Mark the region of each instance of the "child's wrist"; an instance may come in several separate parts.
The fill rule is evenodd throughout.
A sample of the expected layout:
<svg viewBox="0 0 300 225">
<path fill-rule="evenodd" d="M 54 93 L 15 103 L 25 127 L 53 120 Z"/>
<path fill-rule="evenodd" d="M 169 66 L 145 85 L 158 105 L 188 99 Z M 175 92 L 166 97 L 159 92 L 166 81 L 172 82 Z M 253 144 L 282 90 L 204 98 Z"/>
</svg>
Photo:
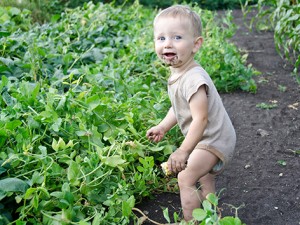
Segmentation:
<svg viewBox="0 0 300 225">
<path fill-rule="evenodd" d="M 165 126 L 164 126 L 160 124 L 157 126 L 165 133 L 167 132 L 167 128 L 166 130 Z"/>
<path fill-rule="evenodd" d="M 178 149 L 177 147 L 177 151 L 178 151 L 190 154 L 190 151 L 188 149 L 182 148 L 181 145 Z"/>
</svg>

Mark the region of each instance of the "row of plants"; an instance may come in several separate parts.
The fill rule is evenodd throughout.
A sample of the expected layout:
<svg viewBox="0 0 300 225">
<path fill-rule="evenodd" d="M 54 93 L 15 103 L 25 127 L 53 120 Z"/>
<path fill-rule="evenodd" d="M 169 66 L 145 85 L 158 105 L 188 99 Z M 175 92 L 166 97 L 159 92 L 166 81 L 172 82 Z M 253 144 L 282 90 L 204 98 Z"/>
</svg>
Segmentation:
<svg viewBox="0 0 300 225">
<path fill-rule="evenodd" d="M 112 2 L 116 5 L 131 5 L 137 0 L 125 0 L 127 1 L 119 0 L 8 0 L 0 2 L 0 6 L 13 6 L 22 9 L 29 9 L 33 12 L 32 16 L 34 21 L 41 23 L 43 23 L 50 20 L 52 14 L 59 14 L 67 8 L 72 8 L 81 7 L 82 5 L 91 1 L 95 4 L 100 3 L 110 3 Z M 184 3 L 189 4 L 198 4 L 201 8 L 210 10 L 227 9 L 239 8 L 240 4 L 244 4 L 247 0 L 225 0 L 227 1 L 219 0 L 170 0 L 161 1 L 159 0 L 139 0 L 139 3 L 144 6 L 152 8 L 164 8 L 174 4 L 180 4 Z M 253 1 L 257 3 L 257 0 Z"/>
<path fill-rule="evenodd" d="M 155 56 L 153 48 L 152 20 L 158 11 L 147 9 L 136 2 L 129 7 L 89 3 L 80 8 L 68 10 L 51 18 L 51 22 L 40 25 L 31 23 L 30 11 L 7 7 L 0 8 L 2 13 L 0 31 L 0 189 L 0 223 L 53 225 L 58 224 L 128 224 L 130 220 L 137 220 L 131 209 L 144 197 L 149 196 L 155 190 L 163 190 L 165 181 L 157 165 L 166 159 L 175 147 L 171 144 L 182 137 L 175 128 L 166 139 L 159 144 L 150 143 L 145 137 L 145 131 L 162 118 L 169 106 L 166 90 L 167 71 Z M 202 16 L 204 28 L 205 43 L 197 58 L 209 72 L 221 92 L 239 89 L 252 92 L 256 92 L 256 85 L 252 78 L 254 72 L 252 68 L 244 65 L 246 59 L 240 55 L 237 48 L 225 40 L 234 34 L 235 28 L 230 13 L 218 24 L 214 13 L 193 7 Z"/>
<path fill-rule="evenodd" d="M 183 4 L 181 3 L 190 4 L 196 4 L 201 8 L 210 10 L 229 9 L 240 8 L 240 3 L 244 4 L 247 0 L 225 0 L 227 1 L 221 0 L 167 0 L 163 1 L 157 0 L 139 0 L 139 3 L 142 5 L 153 8 L 163 8 L 168 7 L 174 4 Z M 77 0 L 73 1 L 67 0 L 61 0 L 61 3 L 64 3 L 65 6 L 72 7 L 77 7 L 82 5 L 87 2 L 89 1 L 87 0 Z M 115 4 L 122 5 L 124 4 L 124 1 L 120 0 L 93 0 L 93 3 L 96 4 L 100 2 L 107 3 L 114 2 Z M 127 0 L 125 4 L 131 4 L 136 0 Z"/>
<path fill-rule="evenodd" d="M 253 28 L 254 24 L 256 29 L 261 30 L 270 29 L 274 31 L 274 39 L 276 48 L 281 57 L 286 60 L 290 62 L 294 67 L 294 73 L 299 84 L 300 84 L 300 78 L 299 74 L 300 64 L 300 38 L 299 40 L 300 32 L 300 5 L 299 0 L 259 0 L 256 4 L 249 6 L 253 3 L 251 0 L 247 0 L 243 8 L 244 10 L 244 14 L 247 15 L 251 10 L 256 9 L 257 13 L 250 23 L 250 27 Z"/>
<path fill-rule="evenodd" d="M 0 7 L 13 7 L 22 10 L 26 9 L 31 11 L 31 17 L 34 22 L 37 22 L 41 24 L 49 21 L 52 15 L 57 14 L 61 14 L 59 13 L 63 12 L 66 7 L 63 2 L 62 0 L 10 0 L 6 0 L 4 1 L 0 1 Z"/>
<path fill-rule="evenodd" d="M 252 27 L 255 21 L 258 29 L 274 29 L 274 34 L 275 44 L 278 52 L 284 59 L 290 61 L 294 66 L 294 75 L 298 73 L 300 64 L 299 47 L 300 46 L 298 37 L 300 32 L 299 17 L 300 4 L 298 0 L 241 0 L 216 1 L 206 0 L 202 0 L 176 1 L 172 0 L 166 1 L 157 1 L 139 0 L 140 4 L 154 8 L 163 8 L 173 4 L 188 3 L 195 4 L 202 8 L 212 10 L 239 8 L 241 5 L 245 15 L 254 8 L 258 10 L 250 25 Z M 0 6 L 13 6 L 22 9 L 28 9 L 32 12 L 31 15 L 34 21 L 41 23 L 43 23 L 50 20 L 52 15 L 61 13 L 67 8 L 74 8 L 79 7 L 91 0 L 75 0 L 77 1 L 62 0 L 57 0 L 53 1 L 43 0 L 8 0 L 4 2 L 0 2 Z M 131 5 L 136 0 L 129 0 L 125 1 L 113 0 L 114 4 L 119 5 Z M 101 2 L 105 3 L 112 2 L 109 0 L 92 0 L 94 4 Z M 300 84 L 300 79 L 297 75 L 296 78 Z"/>
</svg>

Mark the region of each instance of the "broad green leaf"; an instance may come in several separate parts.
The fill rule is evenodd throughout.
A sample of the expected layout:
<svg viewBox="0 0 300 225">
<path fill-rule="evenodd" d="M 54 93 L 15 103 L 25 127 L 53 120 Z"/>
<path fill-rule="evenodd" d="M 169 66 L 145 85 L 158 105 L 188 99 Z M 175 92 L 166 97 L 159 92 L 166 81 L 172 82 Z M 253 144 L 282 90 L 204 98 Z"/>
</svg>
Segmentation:
<svg viewBox="0 0 300 225">
<path fill-rule="evenodd" d="M 44 180 L 44 176 L 40 175 L 40 173 L 39 173 L 36 171 L 35 171 L 32 176 L 31 180 L 32 184 L 41 184 Z"/>
<path fill-rule="evenodd" d="M 49 199 L 50 197 L 50 195 L 47 189 L 43 187 L 38 187 L 38 190 L 40 194 L 41 199 Z"/>
<path fill-rule="evenodd" d="M 70 205 L 68 201 L 64 199 L 60 199 L 59 202 L 59 208 L 64 209 L 68 208 Z"/>
<path fill-rule="evenodd" d="M 51 193 L 50 192 L 50 196 L 53 196 L 59 199 L 63 198 L 64 195 L 63 192 L 56 191 Z"/>
<path fill-rule="evenodd" d="M 11 7 L 9 11 L 11 15 L 15 15 L 13 16 L 20 14 L 21 13 L 20 9 L 13 7 Z"/>
<path fill-rule="evenodd" d="M 62 191 L 63 193 L 68 192 L 70 192 L 70 186 L 68 182 L 65 182 L 62 186 Z"/>
<path fill-rule="evenodd" d="M 58 14 L 54 14 L 51 18 L 51 22 L 54 23 L 55 23 L 59 20 L 61 16 Z"/>
<path fill-rule="evenodd" d="M 164 150 L 166 148 L 163 146 L 159 146 L 161 147 L 155 146 L 148 146 L 148 150 L 153 151 L 151 152 L 156 152 Z"/>
<path fill-rule="evenodd" d="M 24 196 L 24 199 L 32 199 L 32 198 L 36 192 L 38 190 L 35 188 L 31 188 L 27 189 L 27 190 Z"/>
<path fill-rule="evenodd" d="M 34 117 L 29 117 L 28 119 L 28 123 L 27 121 L 28 126 L 32 129 L 38 129 L 40 127 L 40 123 L 33 118 Z"/>
<path fill-rule="evenodd" d="M 145 169 L 141 166 L 138 166 L 136 167 L 138 171 L 142 173 L 142 171 L 143 173 Z"/>
<path fill-rule="evenodd" d="M 126 217 L 130 216 L 132 211 L 133 205 L 134 207 L 135 200 L 133 196 L 130 197 L 130 198 L 125 201 L 122 201 L 122 215 Z"/>
<path fill-rule="evenodd" d="M 223 218 L 219 221 L 219 224 L 222 225 L 242 225 L 242 223 L 240 219 L 236 217 L 232 217 L 228 216 Z"/>
<path fill-rule="evenodd" d="M 94 110 L 100 103 L 100 99 L 98 95 L 93 95 L 95 96 L 92 96 L 87 99 L 87 103 L 90 111 Z"/>
<path fill-rule="evenodd" d="M 212 205 L 208 200 L 204 200 L 202 203 L 203 209 L 206 211 L 211 211 L 212 209 Z"/>
<path fill-rule="evenodd" d="M 20 192 L 25 193 L 29 186 L 26 182 L 18 178 L 7 178 L 0 180 L 0 190 L 4 191 L 5 192 Z"/>
<path fill-rule="evenodd" d="M 72 205 L 74 201 L 74 197 L 73 193 L 69 192 L 66 192 L 64 195 L 64 200 L 65 200 L 71 205 Z"/>
<path fill-rule="evenodd" d="M 4 167 L 0 166 L 0 175 L 6 172 L 7 171 Z M 1 166 L 1 162 L 0 160 L 0 164 Z"/>
<path fill-rule="evenodd" d="M 39 146 L 38 148 L 41 152 L 43 156 L 46 156 L 47 154 L 47 148 L 44 146 Z"/>
<path fill-rule="evenodd" d="M 163 211 L 164 218 L 166 219 L 169 224 L 171 222 L 169 214 L 168 208 L 165 208 Z"/>
<path fill-rule="evenodd" d="M 92 225 L 99 225 L 101 221 L 102 215 L 100 213 L 96 213 L 96 214 L 93 219 Z"/>
<path fill-rule="evenodd" d="M 173 151 L 173 146 L 171 145 L 166 145 L 163 150 L 165 156 L 166 155 L 170 155 Z"/>
<path fill-rule="evenodd" d="M 201 221 L 205 219 L 207 215 L 206 211 L 200 208 L 197 208 L 193 210 L 192 214 L 194 218 L 198 221 Z"/>
<path fill-rule="evenodd" d="M 0 201 L 6 197 L 7 192 L 4 191 L 0 189 Z"/>
<path fill-rule="evenodd" d="M 102 124 L 98 126 L 98 131 L 102 133 L 106 132 L 109 128 L 109 125 L 107 124 Z"/>
<path fill-rule="evenodd" d="M 103 157 L 102 160 L 105 164 L 110 166 L 112 167 L 116 167 L 125 163 L 126 161 L 122 159 L 120 155 L 116 155 L 108 157 Z"/>
<path fill-rule="evenodd" d="M 65 106 L 66 100 L 66 96 L 64 95 L 62 95 L 60 100 L 56 108 L 56 110 L 64 109 L 62 108 Z"/>
<path fill-rule="evenodd" d="M 16 221 L 16 225 L 26 225 L 28 223 L 25 221 L 23 221 L 19 219 Z"/>
<path fill-rule="evenodd" d="M 83 130 L 79 131 L 76 131 L 76 135 L 80 137 L 85 136 L 86 136 L 87 132 Z"/>
<path fill-rule="evenodd" d="M 206 198 L 212 205 L 217 206 L 218 204 L 218 198 L 215 194 L 211 193 L 209 193 L 206 197 Z"/>
<path fill-rule="evenodd" d="M 61 125 L 62 121 L 62 119 L 61 118 L 57 118 L 55 122 L 53 123 L 51 127 L 55 132 L 59 132 L 59 129 Z"/>
<path fill-rule="evenodd" d="M 7 86 L 8 82 L 8 78 L 6 76 L 2 76 L 1 78 L 0 87 L 0 91 L 2 91 L 3 87 Z"/>
<path fill-rule="evenodd" d="M 57 141 L 54 139 L 53 138 L 52 144 L 52 148 L 56 151 L 63 149 L 67 148 L 66 147 L 66 145 L 64 141 L 60 136 L 58 141 Z"/>
<path fill-rule="evenodd" d="M 5 92 L 3 92 L 2 97 L 3 100 L 7 106 L 14 106 L 16 101 L 15 98 L 12 97 L 9 93 Z"/>
<path fill-rule="evenodd" d="M 39 205 L 39 195 L 34 195 L 31 201 L 32 204 L 35 209 L 37 209 Z"/>
<path fill-rule="evenodd" d="M 81 175 L 80 167 L 79 164 L 73 161 L 71 161 L 69 166 L 67 170 L 67 174 L 68 180 L 72 183 L 70 184 L 77 185 L 80 183 L 79 180 L 77 180 Z"/>
</svg>

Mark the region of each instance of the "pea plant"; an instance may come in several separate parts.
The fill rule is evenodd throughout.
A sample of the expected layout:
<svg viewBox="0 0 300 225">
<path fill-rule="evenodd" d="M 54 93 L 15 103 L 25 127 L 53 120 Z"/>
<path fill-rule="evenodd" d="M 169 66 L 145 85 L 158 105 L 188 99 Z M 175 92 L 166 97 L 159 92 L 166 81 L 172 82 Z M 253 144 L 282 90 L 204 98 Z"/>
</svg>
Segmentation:
<svg viewBox="0 0 300 225">
<path fill-rule="evenodd" d="M 226 216 L 222 218 L 220 208 L 219 210 L 218 203 L 219 199 L 217 195 L 211 193 L 206 196 L 206 200 L 202 201 L 201 206 L 201 208 L 194 209 L 192 214 L 194 219 L 193 220 L 188 222 L 182 221 L 180 221 L 178 214 L 175 212 L 173 216 L 174 217 L 174 221 L 181 225 L 192 225 L 196 224 L 203 225 L 246 225 L 239 219 L 238 214 L 238 210 L 244 206 L 244 205 L 237 207 L 230 206 L 235 209 L 235 216 Z M 168 221 L 169 225 L 171 221 L 169 214 L 168 209 L 169 208 L 167 208 L 163 211 L 165 219 Z"/>
<path fill-rule="evenodd" d="M 254 8 L 258 12 L 255 17 L 253 17 L 251 21 L 250 26 L 252 28 L 255 23 L 257 29 L 272 29 L 274 32 L 274 38 L 275 44 L 277 51 L 282 57 L 291 62 L 294 66 L 294 72 L 299 84 L 300 82 L 300 78 L 297 74 L 299 69 L 300 63 L 300 42 L 299 38 L 300 30 L 300 5 L 298 0 L 267 0 L 269 1 L 258 0 L 256 5 L 248 5 L 253 1 L 247 0 L 243 7 L 245 15 Z"/>
<path fill-rule="evenodd" d="M 143 197 L 148 196 L 156 189 L 160 188 L 161 173 L 157 165 L 166 159 L 174 148 L 173 143 L 181 136 L 175 131 L 159 144 L 151 144 L 145 137 L 145 131 L 162 118 L 169 106 L 168 96 L 165 89 L 168 71 L 163 67 L 154 54 L 152 40 L 152 20 L 157 12 L 143 7 L 136 3 L 129 7 L 115 6 L 111 4 L 86 4 L 80 8 L 66 10 L 61 14 L 52 16 L 51 22 L 40 25 L 31 23 L 26 9 L 22 11 L 9 7 L 1 7 L 0 11 L 5 13 L 0 28 L 0 201 L 0 222 L 7 224 L 41 224 L 45 225 L 66 224 L 114 224 L 118 225 L 127 224 L 133 216 L 132 209 Z M 211 39 L 198 56 L 202 63 L 208 65 L 210 60 L 220 59 L 220 65 L 213 67 L 209 70 L 220 91 L 232 91 L 236 89 L 255 91 L 256 86 L 251 77 L 254 72 L 251 67 L 246 67 L 236 48 L 224 41 L 226 29 L 215 30 L 220 36 L 208 33 L 216 26 L 213 13 L 194 7 L 202 15 L 207 39 Z M 234 33 L 229 15 L 227 19 L 230 32 Z M 217 42 L 219 51 L 215 52 L 210 50 Z M 221 69 L 231 73 L 220 73 Z"/>
</svg>

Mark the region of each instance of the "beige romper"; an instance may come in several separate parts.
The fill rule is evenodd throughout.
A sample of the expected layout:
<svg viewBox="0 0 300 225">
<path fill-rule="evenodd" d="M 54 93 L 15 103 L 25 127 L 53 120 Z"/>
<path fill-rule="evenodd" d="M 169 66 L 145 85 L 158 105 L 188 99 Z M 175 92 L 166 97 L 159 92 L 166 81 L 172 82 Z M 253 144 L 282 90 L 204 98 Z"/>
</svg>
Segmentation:
<svg viewBox="0 0 300 225">
<path fill-rule="evenodd" d="M 216 155 L 220 159 L 217 165 L 213 168 L 212 173 L 217 173 L 221 172 L 232 157 L 234 152 L 236 141 L 236 134 L 233 126 L 215 86 L 209 75 L 207 73 L 202 67 L 196 66 L 188 71 L 173 83 L 169 81 L 168 88 L 168 92 L 175 115 L 177 119 L 177 122 L 184 136 L 186 136 L 192 120 L 192 117 L 189 106 L 189 102 L 193 94 L 197 92 L 200 86 L 205 85 L 208 99 L 208 121 L 206 129 L 204 131 L 202 139 L 194 149 L 204 149 L 209 151 Z"/>
</svg>

